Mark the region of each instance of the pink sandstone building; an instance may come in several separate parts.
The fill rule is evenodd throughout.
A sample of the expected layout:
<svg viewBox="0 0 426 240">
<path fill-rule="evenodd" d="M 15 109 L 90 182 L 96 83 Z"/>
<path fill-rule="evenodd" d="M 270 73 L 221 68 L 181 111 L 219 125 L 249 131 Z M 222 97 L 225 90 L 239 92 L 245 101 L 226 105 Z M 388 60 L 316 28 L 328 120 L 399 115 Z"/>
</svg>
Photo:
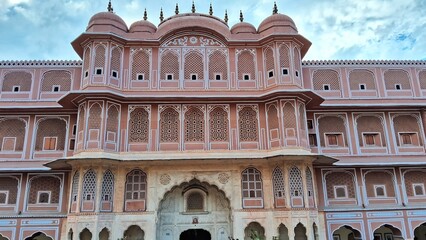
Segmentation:
<svg viewBox="0 0 426 240">
<path fill-rule="evenodd" d="M 275 9 L 257 28 L 243 20 L 233 26 L 209 13 L 179 13 L 168 18 L 160 17 L 161 22 L 157 27 L 145 18 L 128 26 L 109 6 L 108 11 L 95 14 L 89 22 L 86 30 L 71 43 L 82 61 L 0 61 L 0 240 L 94 239 L 196 240 L 262 239 L 297 240 L 426 240 L 426 164 L 425 141 L 426 119 L 426 61 L 301 61 L 312 43 L 299 34 L 293 20 Z"/>
</svg>

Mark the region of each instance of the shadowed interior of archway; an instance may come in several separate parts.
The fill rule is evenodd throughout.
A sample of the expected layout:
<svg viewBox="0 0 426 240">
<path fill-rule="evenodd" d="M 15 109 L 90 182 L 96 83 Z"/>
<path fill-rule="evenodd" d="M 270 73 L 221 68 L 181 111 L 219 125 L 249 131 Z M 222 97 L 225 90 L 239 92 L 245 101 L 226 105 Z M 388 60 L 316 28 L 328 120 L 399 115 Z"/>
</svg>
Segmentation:
<svg viewBox="0 0 426 240">
<path fill-rule="evenodd" d="M 43 233 L 42 232 L 38 232 L 32 235 L 32 236 L 25 239 L 26 240 L 51 240 L 53 239 L 47 236 Z"/>
<path fill-rule="evenodd" d="M 180 235 L 180 236 L 179 240 L 211 240 L 211 236 L 209 232 L 203 229 L 189 229 L 185 231 L 183 231 Z"/>
</svg>

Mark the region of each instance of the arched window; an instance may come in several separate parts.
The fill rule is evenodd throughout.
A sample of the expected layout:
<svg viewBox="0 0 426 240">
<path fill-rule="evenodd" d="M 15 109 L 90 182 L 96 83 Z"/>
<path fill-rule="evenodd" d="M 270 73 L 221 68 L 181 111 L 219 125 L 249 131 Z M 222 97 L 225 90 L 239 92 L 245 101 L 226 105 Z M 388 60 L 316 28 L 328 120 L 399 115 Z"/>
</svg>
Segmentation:
<svg viewBox="0 0 426 240">
<path fill-rule="evenodd" d="M 185 124 L 184 128 L 185 132 L 185 141 L 188 142 L 204 142 L 205 137 L 205 126 L 204 113 L 199 109 L 195 107 L 191 107 L 185 114 Z"/>
<path fill-rule="evenodd" d="M 275 206 L 278 207 L 285 207 L 285 184 L 282 170 L 278 167 L 276 167 L 273 172 L 273 177 L 272 182 L 273 180 L 273 186 L 275 202 Z"/>
<path fill-rule="evenodd" d="M 209 52 L 208 64 L 209 64 L 208 68 L 209 72 L 209 80 L 215 80 L 213 81 L 220 80 L 228 80 L 228 53 L 220 50 L 211 50 L 211 52 Z"/>
<path fill-rule="evenodd" d="M 18 189 L 19 179 L 15 177 L 4 176 L 0 176 L 0 204 L 6 204 L 4 205 L 11 204 L 15 204 L 17 203 Z"/>
<path fill-rule="evenodd" d="M 209 113 L 210 141 L 225 142 L 229 141 L 229 123 L 228 114 L 224 109 L 220 107 L 216 107 Z"/>
<path fill-rule="evenodd" d="M 186 197 L 186 210 L 189 211 L 203 211 L 205 210 L 204 201 L 205 196 L 199 191 L 198 190 L 194 190 L 194 191 L 189 192 Z"/>
<path fill-rule="evenodd" d="M 84 175 L 82 187 L 83 187 L 82 192 L 82 200 L 81 211 L 94 211 L 95 209 L 95 205 L 94 201 L 96 196 L 96 186 L 97 182 L 96 177 L 96 173 L 92 170 L 88 170 Z"/>
<path fill-rule="evenodd" d="M 58 204 L 60 200 L 61 185 L 61 181 L 59 178 L 52 176 L 37 176 L 30 179 L 30 186 L 28 204 Z M 30 211 L 30 206 L 29 209 Z"/>
<path fill-rule="evenodd" d="M 100 44 L 98 44 L 95 49 L 95 53 L 94 70 L 94 74 L 97 75 L 101 75 L 105 74 L 104 71 L 105 62 L 106 56 L 106 49 L 104 45 Z"/>
<path fill-rule="evenodd" d="M 132 54 L 132 58 L 131 62 L 132 66 L 131 71 L 131 80 L 134 81 L 145 81 L 150 80 L 150 67 L 151 51 L 147 49 L 143 49 L 136 51 Z"/>
<path fill-rule="evenodd" d="M 196 51 L 191 51 L 184 55 L 184 79 L 187 80 L 204 80 L 204 56 L 198 52 Z"/>
<path fill-rule="evenodd" d="M 107 170 L 104 174 L 102 184 L 101 203 L 101 211 L 112 211 L 112 207 L 114 195 L 114 176 L 110 170 Z"/>
<path fill-rule="evenodd" d="M 129 127 L 129 143 L 148 143 L 149 137 L 149 115 L 148 111 L 144 108 L 140 107 L 133 109 L 130 114 Z"/>
<path fill-rule="evenodd" d="M 179 114 L 175 109 L 171 108 L 168 108 L 161 112 L 160 117 L 160 142 L 178 142 L 179 140 L 179 134 L 180 130 L 179 125 L 180 121 L 179 120 Z"/>
<path fill-rule="evenodd" d="M 118 143 L 119 137 L 118 138 L 119 132 L 119 125 L 120 113 L 120 109 L 119 105 L 113 104 L 111 104 L 108 109 L 107 113 L 106 134 L 106 139 L 105 148 L 108 149 L 115 151 L 117 150 Z"/>
<path fill-rule="evenodd" d="M 61 151 L 65 149 L 66 136 L 67 128 L 67 122 L 62 119 L 53 118 L 51 119 L 47 119 L 41 120 L 38 124 L 36 138 L 35 151 Z"/>
<path fill-rule="evenodd" d="M 71 89 L 71 73 L 67 71 L 63 70 L 50 70 L 52 71 L 45 72 L 43 75 L 41 91 L 44 92 L 59 92 L 70 91 Z"/>
<path fill-rule="evenodd" d="M 251 107 L 243 107 L 239 112 L 239 137 L 241 142 L 253 142 L 258 141 L 258 120 L 256 111 Z"/>
<path fill-rule="evenodd" d="M 291 199 L 291 205 L 294 207 L 302 207 L 304 206 L 303 197 L 303 185 L 301 173 L 299 169 L 294 166 L 290 169 L 289 174 L 290 193 Z"/>
<path fill-rule="evenodd" d="M 147 184 L 147 177 L 145 173 L 141 170 L 135 169 L 128 174 L 126 178 L 126 182 L 125 199 L 126 203 L 125 210 L 128 211 L 145 211 L 145 204 Z"/>
<path fill-rule="evenodd" d="M 248 80 L 256 80 L 256 76 L 255 57 L 255 50 L 253 49 L 245 49 L 243 50 L 237 50 L 237 67 L 238 71 L 237 78 L 239 80 L 247 81 Z"/>
<path fill-rule="evenodd" d="M 9 152 L 19 151 L 19 152 L 23 151 L 24 147 L 26 131 L 26 122 L 22 120 L 18 119 L 0 119 L 0 131 L 1 151 L 5 151 Z"/>
<path fill-rule="evenodd" d="M 80 175 L 79 171 L 76 171 L 73 177 L 72 183 L 71 198 L 71 207 L 70 212 L 75 212 L 76 210 L 77 201 L 78 197 L 78 188 Z"/>
<path fill-rule="evenodd" d="M 261 175 L 260 171 L 255 168 L 251 167 L 246 169 L 242 173 L 242 185 L 243 207 L 246 208 L 256 208 L 263 207 L 263 189 Z"/>
</svg>

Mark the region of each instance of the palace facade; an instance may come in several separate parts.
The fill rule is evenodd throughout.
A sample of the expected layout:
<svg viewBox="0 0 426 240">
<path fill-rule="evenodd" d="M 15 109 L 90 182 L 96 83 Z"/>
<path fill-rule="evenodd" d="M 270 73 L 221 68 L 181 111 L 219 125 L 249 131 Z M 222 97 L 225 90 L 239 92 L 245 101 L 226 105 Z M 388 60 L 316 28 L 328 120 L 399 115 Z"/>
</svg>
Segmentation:
<svg viewBox="0 0 426 240">
<path fill-rule="evenodd" d="M 108 11 L 95 14 L 90 20 L 86 30 L 71 43 L 82 61 L 0 61 L 0 240 L 92 239 L 201 240 L 257 239 L 302 240 L 396 240 L 407 239 L 426 240 L 426 165 L 425 142 L 426 116 L 426 61 L 302 61 L 312 43 L 299 34 L 293 20 L 275 9 L 257 28 L 240 17 L 240 22 L 229 28 L 227 21 L 215 17 L 211 8 L 209 14 L 196 13 L 194 6 L 190 13 L 180 13 L 176 5 L 176 15 L 163 19 L 157 27 L 145 18 L 128 26 L 109 6 Z"/>
</svg>

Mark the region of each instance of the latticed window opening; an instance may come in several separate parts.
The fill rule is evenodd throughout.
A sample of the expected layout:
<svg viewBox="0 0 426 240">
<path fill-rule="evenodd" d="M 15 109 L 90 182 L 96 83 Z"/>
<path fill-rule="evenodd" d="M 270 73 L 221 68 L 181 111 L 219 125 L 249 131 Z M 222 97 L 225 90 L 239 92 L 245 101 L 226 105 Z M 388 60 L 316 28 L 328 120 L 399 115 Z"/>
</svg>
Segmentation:
<svg viewBox="0 0 426 240">
<path fill-rule="evenodd" d="M 134 170 L 128 174 L 126 180 L 126 191 L 125 196 L 126 200 L 138 200 L 145 199 L 146 197 L 146 190 L 147 184 L 146 179 L 146 175 L 143 171 L 139 170 Z"/>
<path fill-rule="evenodd" d="M 39 122 L 37 130 L 35 149 L 36 151 L 49 150 L 64 150 L 65 147 L 67 124 L 64 120 L 58 119 L 46 119 Z"/>
<path fill-rule="evenodd" d="M 59 203 L 61 184 L 61 182 L 59 178 L 51 176 L 38 176 L 40 177 L 35 177 L 30 180 L 30 185 L 29 198 L 28 203 L 32 204 L 41 203 L 49 203 L 49 197 L 50 199 L 50 203 Z M 45 194 L 48 193 L 48 195 Z"/>
<path fill-rule="evenodd" d="M 25 122 L 18 119 L 1 119 L 0 122 L 0 138 L 2 142 L 1 143 L 0 148 L 1 146 L 1 151 L 22 151 L 23 149 L 25 138 L 26 128 L 26 124 Z"/>
<path fill-rule="evenodd" d="M 419 80 L 421 89 L 426 89 L 426 70 L 423 70 L 419 72 Z"/>
<path fill-rule="evenodd" d="M 299 197 L 303 196 L 303 185 L 302 178 L 300 170 L 296 167 L 295 166 L 290 169 L 289 174 L 289 175 L 290 195 L 293 197 Z"/>
<path fill-rule="evenodd" d="M 78 132 L 79 134 L 77 136 L 78 142 L 80 142 L 80 143 L 84 141 L 84 137 L 85 123 L 85 105 L 80 105 L 78 115 Z M 81 133 L 83 134 L 80 134 Z"/>
<path fill-rule="evenodd" d="M 382 121 L 379 117 L 375 116 L 361 116 L 357 119 L 356 119 L 359 142 L 361 146 L 364 146 L 364 142 L 366 146 L 386 146 L 386 141 L 380 142 L 380 140 L 384 140 L 384 131 L 382 123 Z"/>
<path fill-rule="evenodd" d="M 314 90 L 340 90 L 340 82 L 339 75 L 336 71 L 332 70 L 318 70 L 314 72 L 312 81 L 313 81 Z M 328 86 L 329 89 L 324 89 L 324 86 Z"/>
<path fill-rule="evenodd" d="M 103 69 L 105 65 L 105 61 L 106 55 L 105 57 L 106 50 L 104 45 L 100 44 L 96 46 L 95 51 L 95 59 L 94 64 L 95 70 L 95 74 L 103 74 Z M 100 70 L 102 71 L 99 71 Z"/>
<path fill-rule="evenodd" d="M 419 138 L 420 132 L 420 128 L 418 120 L 414 116 L 410 115 L 400 115 L 393 118 L 393 122 L 396 136 L 395 137 L 397 141 L 398 146 L 409 145 L 422 146 L 422 140 L 423 139 Z"/>
<path fill-rule="evenodd" d="M 148 51 L 144 50 L 139 50 L 132 55 L 132 66 L 131 79 L 134 80 L 149 80 L 150 78 L 150 54 Z"/>
<path fill-rule="evenodd" d="M 420 171 L 409 171 L 404 174 L 405 189 L 408 196 L 412 197 L 415 196 L 423 196 L 426 194 L 420 194 L 421 193 L 419 188 L 423 187 L 423 193 L 424 193 L 424 187 L 426 184 L 426 172 Z"/>
<path fill-rule="evenodd" d="M 242 188 L 243 198 L 262 198 L 263 196 L 263 190 L 261 177 L 261 173 L 255 168 L 248 168 L 242 172 Z"/>
<path fill-rule="evenodd" d="M 204 113 L 199 109 L 194 107 L 194 108 L 189 109 L 185 114 L 185 141 L 188 142 L 204 142 L 205 128 Z"/>
<path fill-rule="evenodd" d="M 5 204 L 16 204 L 17 201 L 18 189 L 19 180 L 13 177 L 2 177 L 4 176 L 0 177 L 0 203 Z"/>
<path fill-rule="evenodd" d="M 289 54 L 289 50 L 287 46 L 285 44 L 281 44 L 279 49 L 280 59 L 280 65 L 281 69 L 289 69 L 290 65 L 289 59 L 290 60 Z"/>
<path fill-rule="evenodd" d="M 110 76 L 117 78 L 120 78 L 121 62 L 121 52 L 120 48 L 116 47 L 115 46 L 111 52 L 111 71 Z"/>
<path fill-rule="evenodd" d="M 178 142 L 179 140 L 179 130 L 180 132 L 179 123 L 180 123 L 179 118 L 179 113 L 175 110 L 172 108 L 166 108 L 160 115 L 160 141 L 163 142 Z"/>
<path fill-rule="evenodd" d="M 284 125 L 285 133 L 287 137 L 296 137 L 296 125 L 297 123 L 295 111 L 296 111 L 292 103 L 288 102 L 284 104 L 283 111 L 283 121 Z"/>
<path fill-rule="evenodd" d="M 178 79 L 179 77 L 179 61 L 178 56 L 177 54 L 170 51 L 166 51 L 166 52 L 162 54 L 161 59 L 160 79 L 163 80 L 173 80 L 167 78 L 167 75 L 171 75 L 173 79 Z"/>
<path fill-rule="evenodd" d="M 274 77 L 274 68 L 275 70 L 274 61 L 274 53 L 272 48 L 269 47 L 265 49 L 264 54 L 265 68 L 267 73 L 267 77 L 270 78 Z"/>
<path fill-rule="evenodd" d="M 255 61 L 254 57 L 256 57 L 248 50 L 243 50 L 237 57 L 238 76 L 238 80 L 255 80 L 256 78 L 255 69 Z M 245 79 L 243 75 L 248 75 L 250 79 Z"/>
<path fill-rule="evenodd" d="M 401 89 L 403 90 L 407 90 L 411 89 L 410 80 L 410 79 L 407 72 L 403 70 L 387 70 L 384 74 L 384 78 L 386 89 L 387 90 L 397 90 Z"/>
<path fill-rule="evenodd" d="M 89 70 L 90 64 L 91 52 L 91 48 L 87 47 L 85 50 L 84 57 L 84 64 L 83 62 L 84 68 L 84 72 L 83 74 L 84 78 L 88 77 Z"/>
<path fill-rule="evenodd" d="M 199 192 L 193 192 L 189 194 L 186 201 L 187 203 L 187 211 L 203 211 L 204 209 L 204 196 Z"/>
<path fill-rule="evenodd" d="M 366 173 L 364 177 L 365 179 L 365 184 L 368 198 L 369 197 L 395 197 L 394 181 L 393 179 L 394 177 L 392 173 L 385 171 L 372 171 L 367 173 Z M 384 193 L 385 195 L 381 194 Z"/>
<path fill-rule="evenodd" d="M 149 138 L 149 114 L 147 110 L 143 108 L 136 108 L 130 113 L 129 130 L 129 142 L 140 142 L 147 143 Z"/>
<path fill-rule="evenodd" d="M 224 52 L 217 50 L 216 50 L 209 54 L 209 80 L 228 80 L 228 56 Z M 220 77 L 220 79 L 217 78 L 218 74 Z"/>
<path fill-rule="evenodd" d="M 86 172 L 83 179 L 83 183 L 82 188 L 83 186 L 82 195 L 83 201 L 91 201 L 95 200 L 96 192 L 96 173 L 92 170 L 90 170 Z"/>
<path fill-rule="evenodd" d="M 293 51 L 294 49 L 294 57 L 295 75 L 296 77 L 300 77 L 301 71 L 301 60 L 299 50 L 298 48 L 294 48 Z"/>
<path fill-rule="evenodd" d="M 343 119 L 337 116 L 323 116 L 325 117 L 321 117 L 318 121 L 318 126 L 320 139 L 320 143 L 322 147 L 331 146 L 338 146 L 345 147 L 346 145 L 346 138 L 344 134 L 346 131 L 346 127 Z"/>
<path fill-rule="evenodd" d="M 113 142 L 117 141 L 118 130 L 119 126 L 118 127 L 119 121 L 119 108 L 117 105 L 113 105 L 108 109 L 107 120 L 106 128 L 107 132 L 107 141 Z"/>
<path fill-rule="evenodd" d="M 79 171 L 76 171 L 76 172 L 73 177 L 72 184 L 72 191 L 71 196 L 72 200 L 70 201 L 74 202 L 77 202 L 78 190 L 79 179 L 80 175 Z"/>
<path fill-rule="evenodd" d="M 209 121 L 210 127 L 210 140 L 213 141 L 224 141 L 224 142 L 229 140 L 229 123 L 228 114 L 223 108 L 217 107 L 215 109 L 210 112 L 210 117 Z"/>
<path fill-rule="evenodd" d="M 94 104 L 93 103 L 90 109 L 88 123 L 89 135 L 91 134 L 90 130 L 92 129 L 99 130 L 100 132 L 102 121 L 102 107 L 97 103 Z M 88 136 L 92 139 L 94 139 L 94 136 Z M 97 139 L 99 139 L 99 135 L 97 135 Z"/>
<path fill-rule="evenodd" d="M 102 184 L 101 202 L 102 201 L 106 201 L 111 202 L 113 201 L 114 187 L 114 176 L 110 170 L 107 170 L 104 174 Z"/>
<path fill-rule="evenodd" d="M 279 124 L 278 115 L 277 109 L 275 105 L 270 105 L 268 108 L 268 125 L 270 130 L 273 129 L 277 129 L 279 128 Z"/>
<path fill-rule="evenodd" d="M 204 59 L 203 57 L 200 53 L 193 51 L 185 55 L 184 74 L 184 78 L 185 80 L 196 80 L 200 79 L 204 79 Z M 197 78 L 193 79 L 193 76 L 197 76 L 195 77 Z"/>
<path fill-rule="evenodd" d="M 327 192 L 327 197 L 330 198 L 336 197 L 336 196 L 335 192 L 337 192 L 336 188 L 340 186 L 344 186 L 346 189 L 348 198 L 355 198 L 356 191 L 355 193 L 355 191 L 354 176 L 347 172 L 333 172 L 328 174 L 327 173 L 325 180 L 326 180 Z"/>
<path fill-rule="evenodd" d="M 308 197 L 313 197 L 314 191 L 313 193 L 314 189 L 313 184 L 313 179 L 311 170 L 307 167 L 306 172 L 306 182 L 308 194 Z"/>
<path fill-rule="evenodd" d="M 31 91 L 32 76 L 31 73 L 26 72 L 22 71 L 13 71 L 15 72 L 10 72 L 5 74 L 3 81 L 2 91 L 5 92 L 10 92 L 14 91 L 14 87 L 17 86 L 19 87 L 18 91 Z"/>
<path fill-rule="evenodd" d="M 41 91 L 46 92 L 50 92 L 55 91 L 55 87 L 59 87 L 57 91 L 70 91 L 71 87 L 71 75 L 69 71 L 61 70 L 52 70 L 43 74 L 42 84 Z"/>
<path fill-rule="evenodd" d="M 349 73 L 349 76 L 350 90 L 374 90 L 376 89 L 376 85 L 375 80 L 373 73 L 367 70 L 355 69 Z M 364 89 L 361 89 L 360 85 L 364 85 Z"/>
<path fill-rule="evenodd" d="M 254 110 L 250 107 L 243 107 L 239 112 L 239 135 L 240 141 L 245 142 L 254 141 L 258 141 L 258 123 L 257 114 L 255 110 Z"/>
<path fill-rule="evenodd" d="M 278 167 L 274 169 L 273 174 L 273 186 L 275 198 L 285 198 L 285 184 L 282 170 Z"/>
</svg>

